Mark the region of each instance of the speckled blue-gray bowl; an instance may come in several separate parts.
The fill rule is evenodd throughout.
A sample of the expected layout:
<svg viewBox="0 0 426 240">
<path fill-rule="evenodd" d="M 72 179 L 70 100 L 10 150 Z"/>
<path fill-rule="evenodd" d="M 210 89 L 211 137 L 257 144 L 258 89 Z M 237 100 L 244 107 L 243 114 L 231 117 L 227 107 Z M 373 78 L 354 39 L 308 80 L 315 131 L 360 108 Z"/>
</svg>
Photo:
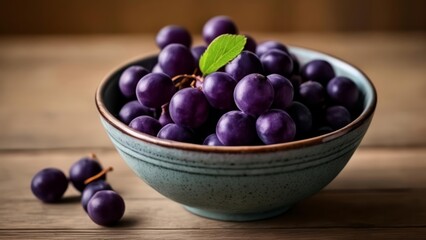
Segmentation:
<svg viewBox="0 0 426 240">
<path fill-rule="evenodd" d="M 372 119 L 376 104 L 376 94 L 373 84 L 360 70 L 343 61 L 322 53 L 297 47 L 290 47 L 291 52 L 295 54 L 302 64 L 313 59 L 325 59 L 332 64 L 337 75 L 347 76 L 355 81 L 363 95 L 363 111 L 353 122 L 343 128 L 328 134 L 303 140 L 280 144 L 260 146 L 218 147 L 207 146 L 164 140 L 135 131 L 119 121 L 116 116 L 122 103 L 118 89 L 118 80 L 121 73 L 127 66 L 136 64 L 151 68 L 156 62 L 156 57 L 150 57 L 131 62 L 113 72 L 100 85 L 96 94 L 96 104 L 101 116 L 101 121 L 112 142 L 129 167 L 145 182 L 164 196 L 183 205 L 186 209 L 195 214 L 213 219 L 233 221 L 246 221 L 267 218 L 283 213 L 295 203 L 318 192 L 334 179 L 346 164 L 360 143 Z"/>
</svg>

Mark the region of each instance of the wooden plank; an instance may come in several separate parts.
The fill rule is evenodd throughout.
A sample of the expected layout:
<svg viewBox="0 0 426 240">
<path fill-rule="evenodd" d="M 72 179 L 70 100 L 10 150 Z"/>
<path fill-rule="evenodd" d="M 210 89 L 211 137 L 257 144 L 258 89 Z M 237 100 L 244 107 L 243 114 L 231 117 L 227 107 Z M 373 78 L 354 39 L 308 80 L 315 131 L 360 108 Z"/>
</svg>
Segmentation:
<svg viewBox="0 0 426 240">
<path fill-rule="evenodd" d="M 397 189 L 426 189 L 426 176 L 423 172 L 426 168 L 426 148 L 414 149 L 381 149 L 359 148 L 344 169 L 326 188 L 332 190 L 352 190 Z M 0 192 L 7 193 L 0 195 L 0 199 L 33 199 L 29 186 L 31 179 L 37 171 L 47 167 L 56 167 L 68 174 L 69 167 L 76 161 L 89 153 L 84 150 L 50 150 L 52 151 L 0 152 Z M 108 174 L 108 180 L 118 191 L 131 198 L 161 198 L 161 195 L 148 186 L 131 171 L 115 150 L 100 149 L 95 151 L 104 166 L 114 166 L 114 171 Z M 77 196 L 78 193 L 71 185 L 65 195 L 70 197 Z"/>
<path fill-rule="evenodd" d="M 356 228 L 318 229 L 252 229 L 236 230 L 232 229 L 200 230 L 195 229 L 187 230 L 172 229 L 168 230 L 129 230 L 118 228 L 109 229 L 102 228 L 94 230 L 77 230 L 73 231 L 67 230 L 0 230 L 0 239 L 50 239 L 54 238 L 67 239 L 148 239 L 154 240 L 159 239 L 209 239 L 213 240 L 234 239 L 272 240 L 291 239 L 319 239 L 336 240 L 344 239 L 351 240 L 368 239 L 381 240 L 379 239 L 394 240 L 406 239 L 415 240 L 423 240 L 426 233 L 426 228 L 400 228 L 396 229 L 380 228 L 376 228 L 360 229 Z"/>
<path fill-rule="evenodd" d="M 260 229 L 315 228 L 334 228 L 341 227 L 358 228 L 385 227 L 389 228 L 412 227 L 426 227 L 426 190 L 400 191 L 331 191 L 325 190 L 318 194 L 299 203 L 287 212 L 277 217 L 265 220 L 249 222 L 223 222 L 204 218 L 191 214 L 178 204 L 167 199 L 129 198 L 123 193 L 126 205 L 126 211 L 122 221 L 125 228 L 132 229 L 248 229 L 255 228 Z M 57 204 L 44 204 L 35 199 L 21 199 L 12 201 L 0 200 L 0 229 L 55 229 L 59 230 L 86 229 L 97 229 L 97 225 L 91 221 L 81 206 L 77 198 L 69 198 L 65 201 Z"/>
<path fill-rule="evenodd" d="M 123 0 L 118 3 L 113 0 L 102 0 L 102 7 L 103 11 L 99 11 L 97 3 L 80 0 L 69 1 L 61 0 L 53 1 L 39 0 L 35 3 L 25 1 L 3 0 L 0 10 L 0 34 L 59 34 L 130 33 L 156 32 L 165 25 L 171 23 L 186 26 L 191 32 L 199 32 L 207 19 L 219 13 L 231 16 L 242 31 L 266 31 L 271 32 L 294 31 L 358 31 L 385 30 L 390 31 L 425 30 L 425 17 L 422 10 L 426 8 L 425 1 L 413 0 L 408 1 L 398 0 L 380 0 L 370 1 L 366 0 L 350 1 L 328 0 L 317 0 L 313 2 L 308 0 L 290 1 L 275 0 L 253 1 L 228 1 L 224 0 L 206 1 L 189 0 L 172 2 L 148 0 L 142 1 Z M 307 6 L 316 11 L 309 11 L 309 17 L 306 17 Z M 185 12 L 175 11 L 177 9 L 185 9 Z M 149 8 L 142 16 L 140 12 Z M 62 9 L 67 9 L 66 13 Z M 15 16 L 19 14 L 19 19 Z M 159 12 L 162 16 L 158 17 Z"/>
<path fill-rule="evenodd" d="M 94 92 L 100 80 L 115 67 L 137 56 L 158 52 L 155 46 L 153 35 L 134 36 L 66 37 L 0 38 L 0 130 L 0 149 L 25 149 L 75 147 L 112 147 L 99 122 L 93 99 Z M 366 146 L 426 146 L 426 141 L 426 114 L 422 103 L 426 101 L 426 82 L 424 78 L 426 74 L 426 45 L 426 35 L 421 33 L 389 34 L 378 33 L 374 34 L 259 34 L 253 33 L 258 40 L 273 39 L 286 43 L 306 46 L 336 55 L 353 63 L 365 71 L 375 83 L 379 94 L 379 104 L 372 124 L 362 144 Z M 196 43 L 200 44 L 200 39 L 196 38 Z"/>
<path fill-rule="evenodd" d="M 303 228 L 366 227 L 426 227 L 426 192 L 424 176 L 426 149 L 379 150 L 369 149 L 360 149 L 342 173 L 323 191 L 301 202 L 283 216 L 267 220 L 241 224 L 215 221 L 195 216 L 186 211 L 178 204 L 166 199 L 146 185 L 132 173 L 114 151 L 107 150 L 97 151 L 104 166 L 113 165 L 116 169 L 108 175 L 108 180 L 126 201 L 127 209 L 124 222 L 128 222 L 127 228 L 159 229 L 180 228 L 186 229 L 223 228 Z M 29 186 L 32 176 L 39 170 L 45 167 L 56 167 L 65 170 L 84 153 L 77 151 L 50 151 L 4 152 L 0 153 L 0 220 L 0 229 L 92 229 L 96 227 L 87 216 L 80 205 L 78 192 L 70 187 L 63 202 L 58 204 L 43 204 L 32 196 Z"/>
</svg>

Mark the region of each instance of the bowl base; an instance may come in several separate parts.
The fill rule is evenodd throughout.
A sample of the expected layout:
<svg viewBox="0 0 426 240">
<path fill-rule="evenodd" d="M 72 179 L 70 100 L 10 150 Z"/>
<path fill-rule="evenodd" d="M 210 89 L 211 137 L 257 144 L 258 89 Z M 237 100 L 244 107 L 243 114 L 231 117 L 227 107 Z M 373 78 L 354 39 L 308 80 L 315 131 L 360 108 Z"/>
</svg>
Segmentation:
<svg viewBox="0 0 426 240">
<path fill-rule="evenodd" d="M 235 221 L 239 222 L 248 221 L 253 221 L 258 220 L 265 219 L 277 216 L 287 211 L 290 207 L 285 207 L 264 212 L 250 213 L 230 213 L 216 212 L 198 208 L 191 207 L 183 205 L 184 208 L 190 212 L 194 214 L 199 216 L 216 220 L 225 221 Z"/>
</svg>

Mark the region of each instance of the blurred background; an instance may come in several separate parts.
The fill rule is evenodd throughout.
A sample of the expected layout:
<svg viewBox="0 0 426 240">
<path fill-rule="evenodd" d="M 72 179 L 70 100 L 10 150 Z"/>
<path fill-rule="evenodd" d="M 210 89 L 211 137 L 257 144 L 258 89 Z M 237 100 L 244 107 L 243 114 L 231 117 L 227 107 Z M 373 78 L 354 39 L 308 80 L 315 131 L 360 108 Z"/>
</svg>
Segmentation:
<svg viewBox="0 0 426 240">
<path fill-rule="evenodd" d="M 227 15 L 234 19 L 242 31 L 259 32 L 337 32 L 360 31 L 424 31 L 426 27 L 426 0 L 290 0 L 237 0 L 233 1 L 225 0 L 179 0 L 175 1 L 159 0 L 31 0 L 0 0 L 0 35 L 91 34 L 156 33 L 162 26 L 173 23 L 187 27 L 193 34 L 199 34 L 204 22 L 212 16 L 220 14 Z"/>
</svg>

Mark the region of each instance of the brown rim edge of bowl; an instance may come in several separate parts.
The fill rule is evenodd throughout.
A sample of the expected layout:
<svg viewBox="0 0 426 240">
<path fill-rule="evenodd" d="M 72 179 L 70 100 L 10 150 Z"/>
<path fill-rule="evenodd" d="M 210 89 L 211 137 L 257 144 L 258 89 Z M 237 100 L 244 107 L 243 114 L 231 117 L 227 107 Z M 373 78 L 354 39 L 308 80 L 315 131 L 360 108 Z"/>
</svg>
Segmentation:
<svg viewBox="0 0 426 240">
<path fill-rule="evenodd" d="M 134 59 L 110 72 L 101 82 L 96 91 L 95 98 L 95 102 L 98 110 L 102 117 L 110 124 L 120 131 L 129 136 L 145 142 L 165 147 L 183 150 L 216 153 L 246 153 L 267 152 L 271 152 L 279 150 L 292 149 L 319 144 L 325 142 L 330 141 L 343 135 L 359 127 L 373 115 L 377 104 L 377 92 L 372 82 L 366 74 L 358 67 L 342 59 L 326 53 L 308 48 L 291 45 L 288 46 L 302 48 L 317 52 L 334 58 L 353 67 L 363 75 L 372 89 L 373 97 L 371 105 L 366 109 L 354 120 L 343 128 L 334 131 L 326 134 L 306 139 L 277 144 L 253 146 L 211 146 L 174 141 L 162 139 L 146 134 L 137 131 L 132 129 L 113 116 L 106 108 L 101 95 L 108 81 L 113 74 L 120 69 L 129 64 L 136 61 L 141 60 L 142 57 Z M 149 55 L 142 58 L 154 57 L 153 55 Z"/>
</svg>

